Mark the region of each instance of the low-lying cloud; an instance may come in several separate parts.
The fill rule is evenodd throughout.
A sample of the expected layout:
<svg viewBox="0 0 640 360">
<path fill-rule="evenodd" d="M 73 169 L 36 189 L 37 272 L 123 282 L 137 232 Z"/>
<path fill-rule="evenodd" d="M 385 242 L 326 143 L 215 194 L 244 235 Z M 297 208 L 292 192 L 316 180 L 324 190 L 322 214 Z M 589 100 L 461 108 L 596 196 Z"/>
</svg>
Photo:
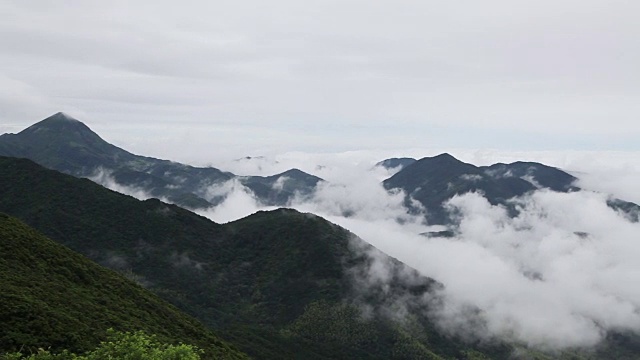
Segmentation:
<svg viewBox="0 0 640 360">
<path fill-rule="evenodd" d="M 139 200 L 144 200 L 154 197 L 144 189 L 134 186 L 124 185 L 117 182 L 113 175 L 113 171 L 112 170 L 100 167 L 96 169 L 94 173 L 87 178 L 111 190 L 127 195 L 134 197 Z M 168 202 L 168 200 L 163 198 L 162 201 Z"/>
<path fill-rule="evenodd" d="M 469 193 L 451 199 L 445 205 L 457 218 L 458 225 L 452 237 L 428 237 L 420 234 L 443 229 L 424 223 L 424 214 L 407 212 L 402 192 L 387 192 L 380 183 L 393 172 L 373 165 L 384 158 L 377 154 L 352 152 L 340 154 L 291 154 L 273 159 L 259 158 L 236 161 L 236 169 L 221 167 L 226 170 L 256 170 L 255 175 L 270 175 L 295 167 L 325 179 L 311 196 L 295 197 L 288 206 L 302 211 L 314 213 L 348 229 L 379 249 L 443 284 L 430 314 L 444 331 L 476 339 L 506 339 L 529 346 L 546 349 L 594 346 L 610 331 L 640 331 L 640 265 L 638 261 L 640 224 L 630 222 L 626 217 L 607 206 L 608 195 L 587 190 L 568 193 L 558 193 L 542 189 L 511 201 L 519 210 L 519 216 L 511 217 L 504 207 L 491 205 L 481 194 Z M 572 164 L 573 174 L 584 179 L 578 184 L 588 189 L 601 190 L 627 200 L 636 201 L 636 183 L 624 177 L 625 162 L 611 162 L 612 174 L 619 176 L 613 183 L 621 187 L 612 192 L 612 182 L 607 182 L 606 167 L 589 168 L 588 162 L 575 155 L 546 162 L 552 165 Z M 267 208 L 258 202 L 253 193 L 236 180 L 206 188 L 207 197 L 224 199 L 215 208 L 200 213 L 218 222 L 231 221 Z M 368 278 L 379 282 L 392 277 L 384 275 L 385 264 L 378 264 Z M 636 166 L 629 171 L 632 180 L 640 172 Z M 480 156 L 469 152 L 464 160 Z M 424 298 L 425 303 L 434 304 L 433 298 Z M 494 160 L 505 160 L 495 155 Z"/>
<path fill-rule="evenodd" d="M 212 208 L 203 210 L 196 210 L 198 214 L 205 216 L 218 223 L 224 223 L 244 217 L 258 210 L 268 210 L 273 208 L 261 204 L 251 190 L 246 187 L 237 179 L 232 179 L 223 183 L 211 185 L 204 191 L 205 195 L 205 199 L 211 201 L 215 199 L 223 199 L 218 205 Z"/>
<path fill-rule="evenodd" d="M 436 238 L 413 244 L 413 259 L 408 252 L 403 259 L 423 273 L 432 276 L 445 284 L 444 296 L 449 300 L 441 315 L 443 325 L 464 325 L 465 309 L 471 306 L 479 308 L 486 323 L 486 329 L 476 329 L 478 337 L 487 333 L 497 337 L 508 338 L 534 346 L 559 348 L 596 345 L 609 330 L 640 330 L 640 293 L 636 285 L 640 280 L 640 266 L 635 255 L 640 251 L 637 235 L 640 231 L 640 224 L 630 222 L 607 206 L 605 196 L 589 192 L 559 193 L 542 190 L 516 200 L 521 210 L 519 217 L 510 218 L 504 208 L 490 205 L 487 200 L 477 194 L 468 194 L 454 198 L 446 205 L 460 214 L 459 234 L 452 238 Z"/>
</svg>

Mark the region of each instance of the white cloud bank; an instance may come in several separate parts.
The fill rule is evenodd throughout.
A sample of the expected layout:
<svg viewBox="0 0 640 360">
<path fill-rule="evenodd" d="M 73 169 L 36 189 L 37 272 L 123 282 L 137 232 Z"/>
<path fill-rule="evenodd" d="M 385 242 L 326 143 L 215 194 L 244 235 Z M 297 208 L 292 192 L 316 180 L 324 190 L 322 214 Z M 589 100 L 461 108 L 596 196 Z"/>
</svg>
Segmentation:
<svg viewBox="0 0 640 360">
<path fill-rule="evenodd" d="M 504 208 L 491 205 L 479 194 L 467 194 L 453 199 L 446 205 L 461 214 L 459 231 L 454 238 L 427 238 L 418 234 L 434 229 L 422 223 L 422 217 L 408 214 L 403 205 L 403 193 L 387 193 L 379 183 L 391 173 L 372 165 L 381 157 L 364 151 L 339 154 L 290 154 L 273 159 L 258 158 L 251 169 L 251 160 L 245 159 L 241 166 L 247 171 L 277 172 L 295 166 L 331 181 L 319 186 L 313 197 L 293 200 L 291 207 L 320 215 L 348 229 L 381 250 L 446 285 L 440 296 L 447 300 L 433 315 L 444 329 L 453 333 L 483 338 L 507 338 L 526 345 L 550 349 L 596 345 L 609 330 L 640 331 L 640 292 L 636 286 L 640 281 L 640 224 L 632 223 L 606 205 L 607 195 L 586 191 L 564 194 L 541 190 L 515 201 L 522 210 L 518 217 L 510 218 Z M 512 159 L 505 153 L 464 152 L 456 155 L 465 160 L 482 164 L 526 159 L 539 160 L 558 166 L 569 164 L 585 179 L 580 185 L 595 190 L 614 190 L 616 196 L 635 193 L 632 179 L 637 175 L 629 166 L 638 156 L 632 153 L 625 157 L 600 154 L 599 161 L 593 162 L 593 154 L 570 153 L 550 160 L 551 153 L 535 153 Z M 472 308 L 479 309 L 484 324 L 476 328 L 470 325 L 478 322 Z M 246 215 L 260 208 L 258 204 L 244 202 Z M 613 171 L 616 186 L 607 183 L 607 170 Z"/>
<path fill-rule="evenodd" d="M 237 166 L 225 169 L 265 175 L 296 167 L 330 181 L 320 185 L 311 197 L 293 199 L 290 206 L 301 211 L 312 212 L 346 228 L 381 250 L 445 285 L 439 296 L 446 301 L 431 314 L 445 331 L 477 338 L 505 338 L 534 347 L 553 349 L 596 345 L 609 330 L 627 330 L 640 332 L 640 268 L 640 224 L 631 222 L 606 205 L 607 195 L 586 191 L 565 194 L 542 190 L 513 201 L 521 210 L 519 216 L 511 219 L 503 207 L 491 205 L 479 194 L 468 194 L 456 197 L 446 204 L 460 215 L 458 233 L 452 238 L 428 238 L 418 234 L 439 229 L 423 224 L 423 216 L 409 214 L 403 204 L 403 193 L 388 193 L 379 183 L 391 173 L 373 165 L 384 158 L 377 153 L 350 152 L 339 154 L 289 154 L 272 159 L 260 158 L 228 163 Z M 634 164 L 637 154 L 606 160 L 606 153 L 589 169 L 589 158 L 575 155 L 544 162 L 554 165 L 571 164 L 585 180 L 579 185 L 602 190 L 613 188 L 607 181 L 607 168 L 616 173 L 616 196 L 637 193 L 633 179 L 637 174 L 629 164 Z M 211 196 L 224 196 L 225 200 L 214 209 L 203 214 L 218 222 L 230 221 L 266 208 L 257 202 L 251 192 L 235 180 L 208 190 Z M 514 161 L 503 154 L 484 155 L 485 162 Z M 481 158 L 480 153 L 455 154 L 464 160 Z M 538 153 L 518 159 L 544 160 L 548 153 Z"/>
<path fill-rule="evenodd" d="M 453 198 L 447 205 L 461 213 L 460 232 L 455 238 L 421 240 L 414 237 L 406 240 L 407 245 L 391 245 L 383 238 L 378 245 L 384 250 L 399 247 L 399 258 L 420 271 L 444 283 L 446 288 L 443 294 L 448 300 L 441 314 L 442 324 L 465 326 L 465 310 L 470 306 L 479 308 L 486 322 L 486 329 L 475 329 L 478 336 L 490 335 L 510 338 L 533 346 L 552 347 L 590 346 L 601 340 L 606 330 L 640 330 L 640 293 L 636 285 L 640 280 L 640 264 L 636 261 L 640 250 L 638 239 L 640 224 L 630 222 L 607 206 L 605 196 L 588 192 L 563 194 L 542 190 L 518 200 L 523 210 L 518 217 L 511 219 L 504 208 L 490 205 L 485 199 L 474 193 Z"/>
</svg>

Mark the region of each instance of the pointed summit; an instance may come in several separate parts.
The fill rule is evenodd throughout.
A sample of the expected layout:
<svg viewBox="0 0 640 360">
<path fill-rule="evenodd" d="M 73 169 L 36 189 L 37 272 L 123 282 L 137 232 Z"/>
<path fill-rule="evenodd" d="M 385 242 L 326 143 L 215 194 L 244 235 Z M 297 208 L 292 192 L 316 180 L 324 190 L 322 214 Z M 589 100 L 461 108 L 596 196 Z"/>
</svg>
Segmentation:
<svg viewBox="0 0 640 360">
<path fill-rule="evenodd" d="M 212 167 L 200 168 L 149 157 L 136 155 L 107 142 L 82 122 L 63 112 L 58 112 L 16 134 L 7 134 L 0 136 L 0 156 L 28 158 L 45 167 L 79 177 L 93 177 L 101 171 L 108 170 L 109 174 L 118 184 L 142 189 L 151 196 L 168 200 L 176 204 L 193 209 L 210 207 L 215 202 L 224 200 L 221 196 L 211 196 L 211 202 L 203 198 L 203 187 L 233 179 L 235 175 Z M 298 170 L 291 170 L 287 172 L 269 177 L 254 177 L 250 176 L 236 177 L 258 197 L 263 204 L 270 206 L 284 206 L 297 194 L 309 194 L 322 179 Z"/>
<path fill-rule="evenodd" d="M 71 116 L 63 112 L 59 112 L 51 116 L 44 120 L 57 121 L 74 121 L 78 122 L 80 121 Z"/>
<path fill-rule="evenodd" d="M 431 159 L 435 160 L 446 161 L 454 161 L 459 162 L 459 160 L 455 158 L 455 157 L 448 153 L 444 153 L 440 154 L 431 158 Z"/>
<path fill-rule="evenodd" d="M 84 172 L 99 166 L 115 168 L 118 160 L 130 159 L 133 155 L 105 141 L 85 124 L 69 115 L 62 112 L 58 112 L 38 122 L 18 133 L 5 135 L 0 142 L 0 155 L 30 158 L 40 164 L 66 173 L 88 175 Z"/>
<path fill-rule="evenodd" d="M 27 134 L 45 131 L 64 132 L 74 131 L 79 132 L 83 132 L 87 134 L 92 134 L 96 137 L 98 136 L 80 121 L 67 114 L 62 112 L 59 112 L 23 130 L 20 134 Z"/>
</svg>

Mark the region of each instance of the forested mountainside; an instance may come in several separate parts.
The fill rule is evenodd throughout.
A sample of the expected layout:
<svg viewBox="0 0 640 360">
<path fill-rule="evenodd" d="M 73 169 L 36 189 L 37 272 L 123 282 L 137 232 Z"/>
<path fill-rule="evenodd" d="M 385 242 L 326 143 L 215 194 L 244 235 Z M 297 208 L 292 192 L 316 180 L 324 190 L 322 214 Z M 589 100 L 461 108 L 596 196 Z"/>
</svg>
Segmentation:
<svg viewBox="0 0 640 360">
<path fill-rule="evenodd" d="M 0 162 L 0 211 L 11 213 L 55 240 L 101 264 L 120 271 L 217 331 L 223 337 L 256 358 L 427 358 L 464 357 L 474 346 L 440 334 L 426 316 L 425 304 L 418 300 L 439 284 L 421 276 L 397 261 L 379 253 L 377 258 L 389 266 L 394 286 L 390 288 L 375 282 L 362 286 L 373 260 L 369 253 L 375 250 L 349 232 L 316 216 L 285 209 L 259 213 L 232 223 L 219 225 L 179 207 L 154 200 L 141 201 L 106 189 L 88 180 L 76 178 L 43 168 L 26 159 L 2 158 Z M 415 312 L 410 323 L 406 324 L 384 314 L 398 298 L 417 300 L 408 302 Z M 494 346 L 486 350 L 503 354 L 510 352 L 508 347 Z M 361 312 L 365 307 L 377 315 L 363 318 Z"/>
<path fill-rule="evenodd" d="M 197 321 L 124 276 L 96 264 L 85 257 L 49 239 L 17 219 L 0 212 L 0 297 L 0 353 L 20 351 L 25 354 L 36 352 L 40 348 L 56 352 L 65 349 L 80 353 L 93 348 L 106 338 L 107 329 L 112 328 L 121 331 L 144 331 L 149 334 L 156 334 L 159 340 L 174 344 L 181 343 L 194 344 L 204 350 L 203 359 L 244 359 L 248 357 L 220 338 Z"/>
<path fill-rule="evenodd" d="M 612 354 L 621 359 L 635 359 L 639 349 L 637 336 L 630 334 L 611 334 L 608 341 L 593 352 L 568 352 L 546 355 L 517 344 L 467 341 L 439 330 L 428 314 L 440 303 L 434 291 L 446 286 L 423 276 L 396 260 L 385 255 L 347 231 L 317 216 L 286 209 L 257 213 L 231 223 L 220 225 L 184 209 L 154 199 L 143 201 L 109 190 L 87 179 L 80 179 L 44 168 L 26 159 L 0 158 L 0 210 L 20 219 L 52 239 L 86 256 L 93 261 L 118 271 L 199 320 L 229 342 L 253 357 L 263 359 L 301 358 L 308 359 L 350 358 L 373 359 L 479 359 L 483 358 L 510 359 L 514 353 L 541 358 L 590 359 Z"/>
</svg>

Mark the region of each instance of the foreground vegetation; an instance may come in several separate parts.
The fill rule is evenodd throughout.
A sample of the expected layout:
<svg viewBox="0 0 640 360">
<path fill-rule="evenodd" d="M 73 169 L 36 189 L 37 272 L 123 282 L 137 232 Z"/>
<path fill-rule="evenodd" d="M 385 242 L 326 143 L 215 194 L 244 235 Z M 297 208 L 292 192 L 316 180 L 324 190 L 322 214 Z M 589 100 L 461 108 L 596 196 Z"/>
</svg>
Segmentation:
<svg viewBox="0 0 640 360">
<path fill-rule="evenodd" d="M 179 342 L 194 344 L 203 349 L 205 358 L 241 359 L 246 357 L 195 320 L 128 279 L 96 264 L 82 256 L 48 239 L 16 219 L 0 213 L 0 297 L 0 353 L 20 351 L 27 353 L 35 353 L 40 349 L 48 349 L 53 352 L 67 351 L 80 353 L 90 350 L 107 337 L 106 328 L 113 328 L 123 331 L 143 330 L 148 333 L 157 334 L 158 341 L 170 343 Z"/>
<path fill-rule="evenodd" d="M 19 352 L 4 355 L 0 355 L 0 360 L 98 360 L 121 359 L 152 360 L 199 360 L 201 351 L 196 347 L 184 344 L 174 345 L 163 343 L 157 340 L 155 336 L 146 334 L 142 331 L 132 332 L 117 332 L 110 328 L 107 332 L 107 340 L 102 342 L 96 349 L 89 351 L 84 354 L 79 355 L 67 350 L 57 353 L 53 353 L 49 350 L 39 349 L 36 353 L 27 355 Z"/>
</svg>

